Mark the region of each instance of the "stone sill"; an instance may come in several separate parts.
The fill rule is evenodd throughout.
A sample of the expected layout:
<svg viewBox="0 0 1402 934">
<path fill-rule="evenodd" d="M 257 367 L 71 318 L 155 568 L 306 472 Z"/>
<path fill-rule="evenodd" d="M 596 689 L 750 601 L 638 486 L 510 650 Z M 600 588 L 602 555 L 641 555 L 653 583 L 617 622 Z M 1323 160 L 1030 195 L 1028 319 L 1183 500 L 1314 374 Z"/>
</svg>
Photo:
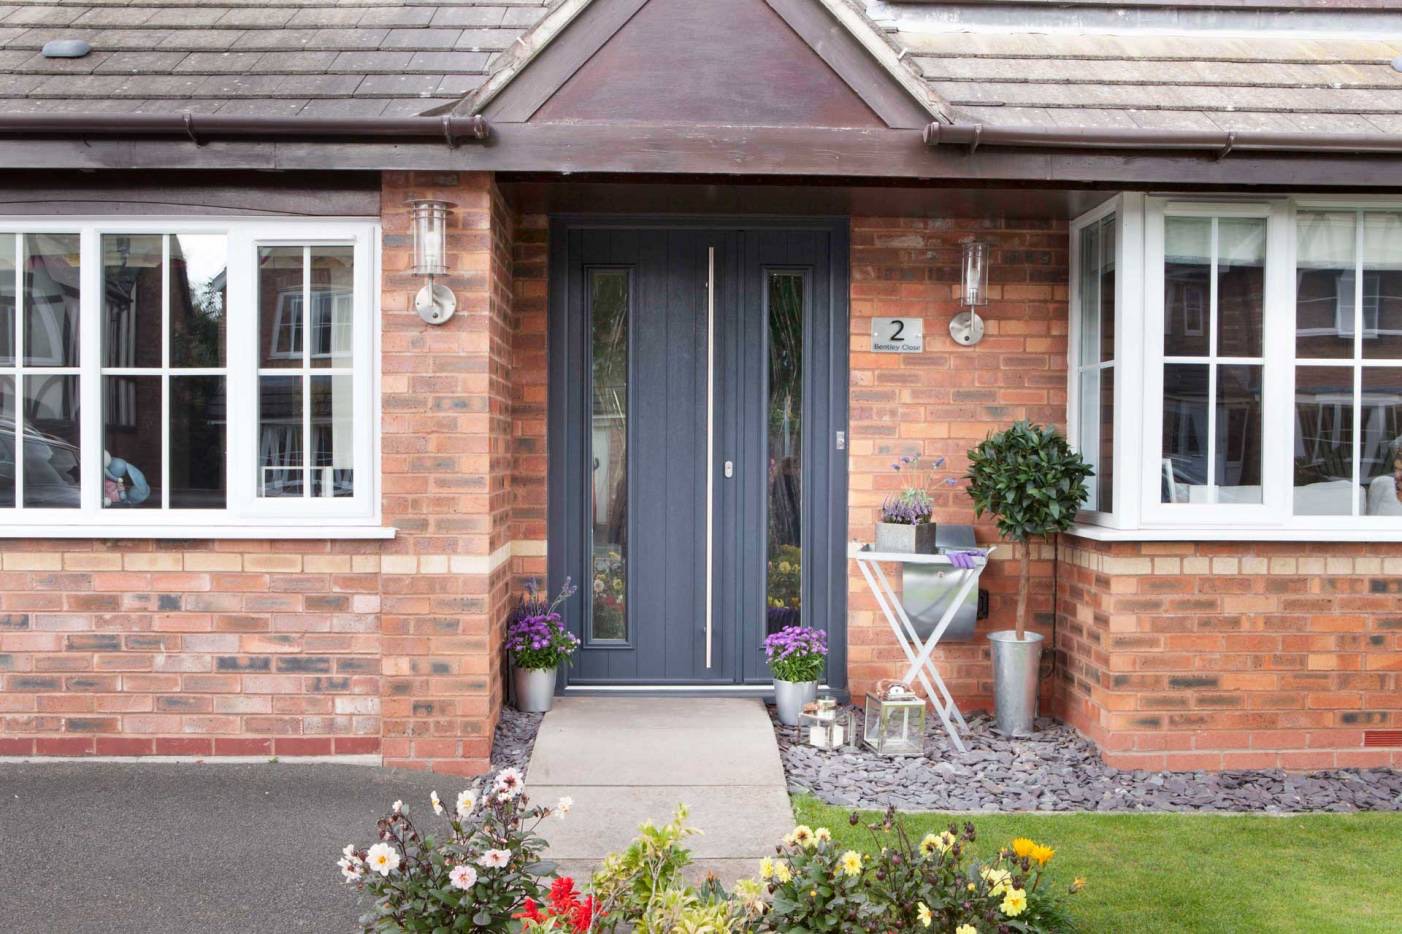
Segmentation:
<svg viewBox="0 0 1402 934">
<path fill-rule="evenodd" d="M 1077 522 L 1066 534 L 1091 540 L 1109 542 L 1282 542 L 1346 543 L 1402 542 L 1402 527 L 1351 529 L 1300 529 L 1227 527 L 1215 528 L 1162 528 L 1120 529 Z"/>
<path fill-rule="evenodd" d="M 395 538 L 398 530 L 394 527 L 371 525 L 360 526 L 308 525 L 144 525 L 100 524 L 101 525 L 44 526 L 0 525 L 0 539 L 97 539 L 144 540 L 167 539 L 192 540 L 386 540 Z"/>
</svg>

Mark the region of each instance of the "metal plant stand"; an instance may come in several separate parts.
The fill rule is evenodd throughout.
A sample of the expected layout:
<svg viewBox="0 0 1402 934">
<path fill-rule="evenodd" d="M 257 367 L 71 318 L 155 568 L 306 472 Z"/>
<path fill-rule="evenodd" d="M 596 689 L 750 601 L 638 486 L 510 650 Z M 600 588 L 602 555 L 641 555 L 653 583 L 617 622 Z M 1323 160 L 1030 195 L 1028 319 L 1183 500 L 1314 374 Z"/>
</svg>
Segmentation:
<svg viewBox="0 0 1402 934">
<path fill-rule="evenodd" d="M 865 545 L 852 555 L 910 664 L 903 679 L 909 685 L 918 680 L 943 724 L 955 748 L 961 753 L 967 750 L 960 733 L 968 733 L 968 726 L 943 680 L 933 658 L 933 652 L 971 590 L 976 586 L 993 548 L 985 549 L 982 556 L 972 557 L 973 567 L 962 568 L 946 554 L 921 554 L 878 552 Z M 897 563 L 908 565 L 938 566 L 957 576 L 951 599 L 929 636 L 922 641 L 907 611 L 882 568 L 882 563 Z"/>
</svg>

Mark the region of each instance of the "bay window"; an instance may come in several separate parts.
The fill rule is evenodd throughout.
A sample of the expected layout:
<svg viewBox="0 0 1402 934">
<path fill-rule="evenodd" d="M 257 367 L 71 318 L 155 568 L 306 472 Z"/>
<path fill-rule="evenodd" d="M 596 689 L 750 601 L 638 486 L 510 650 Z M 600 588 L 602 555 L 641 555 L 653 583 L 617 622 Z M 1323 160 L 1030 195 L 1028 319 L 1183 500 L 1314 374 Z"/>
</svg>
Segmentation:
<svg viewBox="0 0 1402 934">
<path fill-rule="evenodd" d="M 1350 538 L 1402 536 L 1402 205 L 1295 199 L 1212 201 L 1122 195 L 1073 224 L 1068 428 L 1072 439 L 1095 470 L 1081 531 L 1105 538 Z"/>
<path fill-rule="evenodd" d="M 377 227 L 370 222 L 171 219 L 0 222 L 0 532 L 9 535 L 106 535 L 191 536 L 275 534 L 379 535 L 375 468 Z"/>
</svg>

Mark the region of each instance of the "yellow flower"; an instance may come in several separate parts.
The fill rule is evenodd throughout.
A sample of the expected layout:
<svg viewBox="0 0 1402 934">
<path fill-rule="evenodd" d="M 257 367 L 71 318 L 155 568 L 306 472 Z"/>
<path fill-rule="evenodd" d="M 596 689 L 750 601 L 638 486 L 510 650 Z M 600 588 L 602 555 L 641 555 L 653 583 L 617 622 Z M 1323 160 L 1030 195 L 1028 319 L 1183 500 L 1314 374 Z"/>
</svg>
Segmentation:
<svg viewBox="0 0 1402 934">
<path fill-rule="evenodd" d="M 807 848 L 813 846 L 816 842 L 814 833 L 812 829 L 806 825 L 798 825 L 792 832 L 793 843 Z"/>
<path fill-rule="evenodd" d="M 1024 858 L 1029 856 L 1038 845 L 1030 839 L 1026 838 L 1017 838 L 1012 841 L 1012 849 L 1018 858 Z"/>
<path fill-rule="evenodd" d="M 859 876 L 862 870 L 862 858 L 860 854 L 852 850 L 848 850 L 842 856 L 840 861 L 841 867 L 841 871 L 850 877 L 855 877 Z"/>
<path fill-rule="evenodd" d="M 976 891 L 976 885 L 971 882 L 967 884 L 967 891 L 972 892 Z"/>
<path fill-rule="evenodd" d="M 932 920 L 932 914 L 930 908 L 922 902 L 917 905 L 917 912 L 918 918 L 922 926 L 927 928 L 931 926 Z"/>
<path fill-rule="evenodd" d="M 955 934 L 977 934 L 977 930 L 974 926 L 967 924 L 962 924 L 955 929 Z"/>
<path fill-rule="evenodd" d="M 815 841 L 820 842 L 831 842 L 831 833 L 829 829 L 825 827 L 818 827 L 813 832 Z"/>
<path fill-rule="evenodd" d="M 996 897 L 1002 895 L 1011 888 L 1011 873 L 1006 870 L 984 868 L 981 872 L 982 877 L 990 885 L 989 896 Z"/>
<path fill-rule="evenodd" d="M 925 835 L 919 846 L 920 851 L 926 858 L 936 852 L 947 853 L 958 840 L 950 831 L 943 831 L 937 835 L 932 833 Z"/>
<path fill-rule="evenodd" d="M 779 565 L 779 570 L 783 573 L 789 573 L 792 569 L 792 567 L 788 561 L 781 561 Z"/>
<path fill-rule="evenodd" d="M 770 880 L 774 875 L 775 871 L 775 867 L 773 859 L 769 857 L 765 857 L 760 861 L 759 870 L 759 877 L 763 880 Z"/>
<path fill-rule="evenodd" d="M 792 873 L 787 863 L 781 861 L 776 864 L 774 870 L 776 879 L 782 884 L 786 884 L 792 880 Z"/>
<path fill-rule="evenodd" d="M 1042 845 L 1035 845 L 1030 853 L 1031 857 L 1039 866 L 1045 866 L 1047 862 L 1051 860 L 1055 852 L 1053 848 Z"/>
<path fill-rule="evenodd" d="M 1027 907 L 1026 892 L 1022 889 L 1011 889 L 1005 895 L 1001 905 L 1001 910 L 1007 917 L 1015 917 L 1025 911 Z"/>
<path fill-rule="evenodd" d="M 1076 877 L 1073 882 L 1070 888 L 1072 893 L 1080 892 L 1086 885 L 1086 880 L 1082 877 Z"/>
</svg>

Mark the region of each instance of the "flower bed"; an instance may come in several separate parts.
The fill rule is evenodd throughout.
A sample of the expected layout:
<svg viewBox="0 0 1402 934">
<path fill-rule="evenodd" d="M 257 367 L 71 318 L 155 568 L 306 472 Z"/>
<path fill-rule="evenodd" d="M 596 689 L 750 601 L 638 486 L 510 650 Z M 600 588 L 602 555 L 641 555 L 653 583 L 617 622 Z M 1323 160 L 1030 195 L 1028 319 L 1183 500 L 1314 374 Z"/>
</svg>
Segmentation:
<svg viewBox="0 0 1402 934">
<path fill-rule="evenodd" d="M 683 872 L 691 858 L 685 842 L 693 833 L 683 806 L 664 827 L 646 821 L 629 849 L 609 856 L 585 889 L 555 872 L 538 829 L 544 820 L 566 817 L 573 803 L 565 797 L 552 806 L 531 805 L 520 772 L 508 767 L 490 781 L 459 792 L 450 807 L 433 791 L 429 803 L 444 828 L 440 834 L 418 827 L 401 800 L 376 825 L 376 842 L 364 848 L 347 845 L 338 862 L 344 881 L 359 888 L 373 903 L 360 922 L 366 932 L 539 931 L 742 932 L 953 931 L 959 934 L 1068 931 L 1064 897 L 1081 889 L 1080 880 L 1058 889 L 1047 872 L 1054 851 L 1025 839 L 1014 840 L 986 859 L 974 855 L 975 828 L 968 822 L 913 840 L 893 809 L 865 826 L 871 840 L 870 855 L 838 845 L 828 828 L 799 825 L 758 866 L 758 877 L 742 880 L 728 893 L 711 877 L 699 888 L 685 882 Z M 863 823 L 853 812 L 851 826 Z"/>
</svg>

